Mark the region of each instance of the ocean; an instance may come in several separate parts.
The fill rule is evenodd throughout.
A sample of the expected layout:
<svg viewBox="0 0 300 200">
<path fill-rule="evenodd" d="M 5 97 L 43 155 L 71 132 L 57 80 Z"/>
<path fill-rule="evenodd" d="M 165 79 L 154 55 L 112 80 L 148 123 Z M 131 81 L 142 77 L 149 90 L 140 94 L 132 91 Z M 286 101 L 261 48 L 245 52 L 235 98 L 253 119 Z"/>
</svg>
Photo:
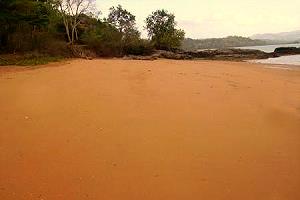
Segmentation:
<svg viewBox="0 0 300 200">
<path fill-rule="evenodd" d="M 249 62 L 272 64 L 291 65 L 299 65 L 300 67 L 300 55 L 292 55 L 288 56 L 284 56 L 276 58 L 272 58 L 259 60 L 253 60 Z M 275 45 L 257 46 L 239 47 L 236 48 L 243 49 L 254 49 L 259 50 L 270 53 L 271 52 L 273 52 L 276 48 L 281 47 L 300 47 L 300 44 L 283 44 L 279 45 Z"/>
</svg>

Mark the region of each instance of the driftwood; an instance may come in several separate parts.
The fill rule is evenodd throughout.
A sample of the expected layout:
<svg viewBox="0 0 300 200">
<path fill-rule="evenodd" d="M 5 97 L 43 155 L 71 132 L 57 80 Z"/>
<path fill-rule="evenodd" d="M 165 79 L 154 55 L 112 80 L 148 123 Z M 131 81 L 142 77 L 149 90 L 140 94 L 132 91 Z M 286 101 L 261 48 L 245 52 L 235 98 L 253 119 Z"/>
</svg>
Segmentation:
<svg viewBox="0 0 300 200">
<path fill-rule="evenodd" d="M 96 57 L 96 54 L 92 51 L 88 49 L 86 45 L 70 45 L 69 47 L 74 57 L 82 58 L 91 60 L 92 59 Z"/>
</svg>

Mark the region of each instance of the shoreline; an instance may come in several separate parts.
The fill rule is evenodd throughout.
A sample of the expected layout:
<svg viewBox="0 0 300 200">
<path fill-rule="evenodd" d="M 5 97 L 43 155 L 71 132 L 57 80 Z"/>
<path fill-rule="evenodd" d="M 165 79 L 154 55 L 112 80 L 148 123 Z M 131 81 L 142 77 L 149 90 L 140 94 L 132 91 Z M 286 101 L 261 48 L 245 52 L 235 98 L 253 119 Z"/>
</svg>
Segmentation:
<svg viewBox="0 0 300 200">
<path fill-rule="evenodd" d="M 0 74 L 13 73 L 31 70 L 36 70 L 44 68 L 53 67 L 59 67 L 70 64 L 71 63 L 78 60 L 83 61 L 88 61 L 87 59 L 79 58 L 67 58 L 69 59 L 64 59 L 60 61 L 53 62 L 46 64 L 38 65 L 22 66 L 16 65 L 0 66 Z M 196 59 L 192 60 L 180 60 L 183 61 L 189 62 L 189 61 L 202 63 L 200 62 L 210 62 L 215 63 L 213 62 L 219 63 L 217 62 L 224 63 L 235 63 L 248 64 L 253 66 L 266 68 L 271 69 L 296 70 L 294 71 L 296 71 L 300 70 L 300 65 L 286 64 L 263 63 L 257 62 L 253 62 L 253 60 L 221 60 L 200 59 Z M 93 61 L 102 60 L 108 60 L 125 61 L 129 61 L 152 62 L 156 61 L 165 60 L 175 61 L 177 60 L 161 58 L 154 60 L 143 60 L 129 59 L 119 58 L 115 57 L 117 58 L 98 58 L 92 59 Z"/>
<path fill-rule="evenodd" d="M 193 51 L 187 51 L 178 49 L 173 51 L 159 50 L 154 50 L 151 54 L 147 55 L 125 55 L 122 57 L 90 57 L 84 54 L 83 56 L 77 56 L 73 55 L 75 58 L 64 58 L 55 56 L 41 55 L 36 55 L 32 54 L 25 55 L 11 54 L 1 55 L 3 58 L 0 57 L 1 60 L 0 67 L 13 66 L 11 67 L 20 66 L 28 66 L 32 67 L 44 65 L 52 63 L 56 63 L 62 61 L 73 59 L 84 59 L 88 60 L 97 59 L 111 59 L 134 60 L 155 60 L 159 59 L 182 60 L 206 60 L 229 61 L 234 62 L 238 61 L 259 63 L 266 64 L 277 64 L 275 63 L 268 63 L 258 62 L 264 60 L 281 58 L 287 56 L 295 56 L 300 54 L 300 48 L 294 47 L 279 47 L 272 52 L 268 52 L 260 50 L 254 49 L 233 48 L 217 49 L 212 50 L 212 49 Z M 300 64 L 278 63 L 283 64 L 300 66 Z M 5 62 L 8 65 L 4 65 Z"/>
</svg>

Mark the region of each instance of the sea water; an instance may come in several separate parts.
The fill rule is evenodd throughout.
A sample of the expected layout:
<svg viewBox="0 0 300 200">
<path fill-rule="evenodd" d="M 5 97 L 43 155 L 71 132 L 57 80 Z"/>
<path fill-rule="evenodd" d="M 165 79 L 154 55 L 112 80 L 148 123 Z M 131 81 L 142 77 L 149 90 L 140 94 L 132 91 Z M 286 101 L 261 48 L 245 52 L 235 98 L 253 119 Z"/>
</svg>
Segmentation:
<svg viewBox="0 0 300 200">
<path fill-rule="evenodd" d="M 271 58 L 258 60 L 253 60 L 249 62 L 272 64 L 276 64 L 295 65 L 299 65 L 300 67 L 300 55 L 291 55 L 289 56 L 284 56 L 275 58 Z M 279 47 L 300 47 L 300 44 L 282 44 L 280 45 L 272 45 L 258 46 L 240 47 L 237 48 L 241 49 L 254 49 L 263 51 L 268 53 L 273 52 L 274 52 L 275 49 Z"/>
</svg>

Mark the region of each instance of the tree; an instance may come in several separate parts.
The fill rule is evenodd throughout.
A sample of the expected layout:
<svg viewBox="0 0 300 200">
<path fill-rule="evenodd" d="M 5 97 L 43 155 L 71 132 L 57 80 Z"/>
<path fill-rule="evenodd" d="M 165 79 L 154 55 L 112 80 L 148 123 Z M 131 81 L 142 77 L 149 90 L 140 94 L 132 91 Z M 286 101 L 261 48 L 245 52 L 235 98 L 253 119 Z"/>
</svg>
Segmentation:
<svg viewBox="0 0 300 200">
<path fill-rule="evenodd" d="M 121 33 L 113 26 L 107 22 L 103 22 L 99 20 L 96 21 L 93 21 L 91 25 L 85 31 L 81 38 L 84 43 L 85 44 L 86 44 L 98 54 L 96 55 L 105 56 L 118 56 L 120 52 L 119 53 L 122 37 Z"/>
<path fill-rule="evenodd" d="M 117 28 L 118 29 L 120 33 L 125 34 L 132 31 L 132 30 L 136 30 L 135 24 L 136 26 L 135 17 L 135 16 L 125 9 L 123 9 L 121 5 L 116 6 L 118 7 L 111 7 L 110 10 L 107 21 Z"/>
<path fill-rule="evenodd" d="M 72 45 L 79 39 L 78 34 L 78 26 L 81 22 L 81 20 L 80 16 L 84 15 L 90 15 L 94 12 L 93 8 L 95 8 L 95 0 L 54 0 L 53 3 L 56 7 L 60 10 L 65 28 L 66 33 L 69 43 Z"/>
<path fill-rule="evenodd" d="M 124 49 L 136 42 L 140 37 L 140 32 L 137 30 L 135 16 L 125 9 L 123 9 L 121 5 L 116 6 L 118 7 L 112 7 L 110 8 L 110 12 L 108 16 L 107 22 L 114 26 L 120 33 L 122 36 L 120 53 L 122 54 Z"/>
<path fill-rule="evenodd" d="M 8 51 L 27 50 L 32 50 L 38 46 L 41 33 L 47 33 L 47 27 L 50 21 L 49 16 L 48 3 L 44 1 L 30 0 L 0 0 L 0 27 L 1 25 L 0 34 L 0 46 Z"/>
<path fill-rule="evenodd" d="M 175 17 L 174 14 L 169 14 L 167 10 L 161 9 L 163 10 L 158 10 L 154 12 L 146 18 L 146 30 L 148 31 L 148 35 L 151 40 L 154 44 L 154 46 L 158 49 L 163 49 L 168 50 L 175 49 L 180 47 L 185 35 L 185 33 L 183 30 L 175 28 L 177 24 L 175 21 Z"/>
</svg>

